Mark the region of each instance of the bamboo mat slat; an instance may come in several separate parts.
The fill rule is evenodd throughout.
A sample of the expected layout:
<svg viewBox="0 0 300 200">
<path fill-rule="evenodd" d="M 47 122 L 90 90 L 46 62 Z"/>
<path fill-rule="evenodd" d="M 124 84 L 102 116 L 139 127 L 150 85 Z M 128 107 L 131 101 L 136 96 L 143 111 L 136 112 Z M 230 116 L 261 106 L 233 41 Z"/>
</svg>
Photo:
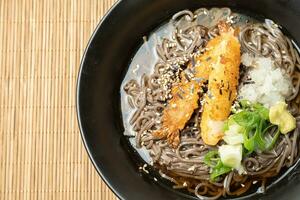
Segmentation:
<svg viewBox="0 0 300 200">
<path fill-rule="evenodd" d="M 117 199 L 101 180 L 92 165 L 82 144 L 77 123 L 75 105 L 76 80 L 81 57 L 91 34 L 101 18 L 113 4 L 115 0 L 0 0 L 0 7 L 0 200 L 22 199 L 29 200 L 59 199 L 66 200 L 81 199 L 85 200 L 96 199 L 106 200 Z"/>
</svg>

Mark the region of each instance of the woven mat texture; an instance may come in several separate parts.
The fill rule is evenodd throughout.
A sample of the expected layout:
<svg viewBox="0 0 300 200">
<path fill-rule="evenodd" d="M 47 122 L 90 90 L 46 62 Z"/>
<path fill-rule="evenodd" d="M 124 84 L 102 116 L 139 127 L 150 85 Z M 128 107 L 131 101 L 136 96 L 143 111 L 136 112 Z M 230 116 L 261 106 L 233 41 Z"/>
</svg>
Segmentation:
<svg viewBox="0 0 300 200">
<path fill-rule="evenodd" d="M 101 18 L 113 4 L 115 0 L 0 0 L 0 199 L 6 200 L 17 199 L 39 199 L 72 200 L 76 199 L 85 200 L 95 199 L 106 200 L 117 199 L 101 180 L 89 160 L 81 140 L 77 123 L 75 105 L 75 93 L 77 76 L 80 60 L 89 38 Z"/>
</svg>

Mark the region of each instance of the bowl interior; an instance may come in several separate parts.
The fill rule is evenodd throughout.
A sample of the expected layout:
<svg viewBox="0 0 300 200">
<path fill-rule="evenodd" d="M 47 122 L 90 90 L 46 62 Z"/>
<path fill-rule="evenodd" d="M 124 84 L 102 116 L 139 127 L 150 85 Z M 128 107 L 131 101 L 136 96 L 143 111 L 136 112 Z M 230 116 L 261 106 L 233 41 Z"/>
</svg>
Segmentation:
<svg viewBox="0 0 300 200">
<path fill-rule="evenodd" d="M 77 93 L 77 106 L 79 123 L 83 140 L 90 157 L 98 172 L 115 193 L 122 199 L 194 199 L 194 197 L 171 189 L 166 181 L 155 182 L 151 176 L 146 176 L 139 172 L 138 166 L 143 162 L 133 151 L 123 133 L 120 104 L 120 86 L 126 72 L 131 59 L 143 40 L 142 37 L 148 34 L 178 11 L 185 9 L 193 10 L 202 7 L 229 7 L 240 12 L 260 17 L 264 16 L 273 20 L 287 29 L 297 44 L 300 40 L 300 32 L 298 19 L 300 15 L 300 2 L 284 0 L 254 0 L 250 1 L 242 0 L 229 0 L 225 1 L 217 0 L 141 0 L 137 1 L 119 1 L 109 13 L 98 27 L 92 37 L 84 55 L 79 73 Z M 300 189 L 298 165 L 285 176 L 276 184 L 269 189 L 265 195 L 258 195 L 263 199 L 297 199 L 297 189 Z M 241 199 L 251 199 L 251 197 L 244 197 Z"/>
</svg>

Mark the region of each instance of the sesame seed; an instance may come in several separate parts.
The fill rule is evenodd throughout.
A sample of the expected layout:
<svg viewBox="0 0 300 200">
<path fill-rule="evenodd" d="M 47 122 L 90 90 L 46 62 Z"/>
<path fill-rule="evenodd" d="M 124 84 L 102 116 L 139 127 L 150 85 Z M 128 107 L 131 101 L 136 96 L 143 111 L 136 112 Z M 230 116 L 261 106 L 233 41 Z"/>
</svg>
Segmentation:
<svg viewBox="0 0 300 200">
<path fill-rule="evenodd" d="M 140 65 L 136 65 L 136 69 L 135 67 L 132 71 L 135 75 L 136 73 L 140 67 Z"/>
<path fill-rule="evenodd" d="M 147 36 L 143 36 L 143 41 L 146 43 L 148 39 L 147 40 Z"/>
<path fill-rule="evenodd" d="M 145 173 L 149 174 L 149 171 L 146 169 L 147 165 L 148 164 L 144 164 L 142 168 L 142 169 Z"/>
<path fill-rule="evenodd" d="M 195 170 L 195 166 L 191 166 L 193 167 L 188 168 L 188 171 L 194 171 Z"/>
</svg>

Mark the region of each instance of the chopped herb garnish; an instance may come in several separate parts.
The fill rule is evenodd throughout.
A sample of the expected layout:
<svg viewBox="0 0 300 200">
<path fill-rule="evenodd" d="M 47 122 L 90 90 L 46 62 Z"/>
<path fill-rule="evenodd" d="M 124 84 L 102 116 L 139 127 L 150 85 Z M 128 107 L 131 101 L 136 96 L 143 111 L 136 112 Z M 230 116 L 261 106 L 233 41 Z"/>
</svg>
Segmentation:
<svg viewBox="0 0 300 200">
<path fill-rule="evenodd" d="M 205 155 L 204 159 L 204 163 L 209 166 L 212 170 L 211 169 L 210 177 L 211 181 L 215 182 L 221 175 L 229 173 L 232 169 L 233 168 L 224 165 L 221 160 L 219 155 L 218 151 L 210 151 Z"/>
<path fill-rule="evenodd" d="M 207 57 L 206 60 L 207 61 L 211 60 L 211 57 Z"/>
<path fill-rule="evenodd" d="M 177 93 L 178 97 L 181 99 L 183 99 L 183 96 L 179 93 Z"/>
<path fill-rule="evenodd" d="M 254 84 L 256 82 L 254 81 L 246 81 L 242 83 L 245 85 L 250 84 Z"/>
<path fill-rule="evenodd" d="M 263 151 L 272 149 L 277 140 L 279 136 L 279 133 L 277 133 L 273 136 L 269 135 L 268 130 L 276 126 L 271 124 L 269 120 L 269 110 L 262 105 L 258 103 L 253 104 L 245 100 L 239 101 L 239 112 L 236 113 L 230 116 L 227 122 L 225 123 L 224 130 L 228 129 L 228 124 L 235 123 L 242 127 L 243 131 L 244 143 L 243 142 L 244 147 L 247 151 L 248 155 L 254 151 Z"/>
</svg>

